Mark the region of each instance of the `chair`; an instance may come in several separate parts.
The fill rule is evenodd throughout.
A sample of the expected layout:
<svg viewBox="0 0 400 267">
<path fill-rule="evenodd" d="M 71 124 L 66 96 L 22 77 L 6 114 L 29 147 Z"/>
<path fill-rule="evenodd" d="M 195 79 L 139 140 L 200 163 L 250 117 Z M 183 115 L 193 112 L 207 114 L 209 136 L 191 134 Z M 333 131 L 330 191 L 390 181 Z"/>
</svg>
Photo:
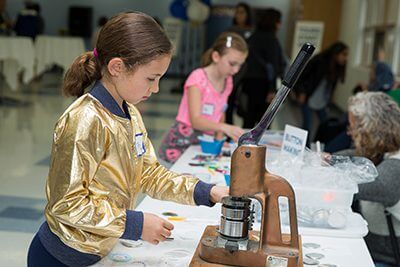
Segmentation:
<svg viewBox="0 0 400 267">
<path fill-rule="evenodd" d="M 391 242 L 393 253 L 396 262 L 396 266 L 400 266 L 400 254 L 399 245 L 395 231 L 393 224 L 392 215 L 389 211 L 385 210 L 385 215 L 389 231 L 389 234 Z"/>
</svg>

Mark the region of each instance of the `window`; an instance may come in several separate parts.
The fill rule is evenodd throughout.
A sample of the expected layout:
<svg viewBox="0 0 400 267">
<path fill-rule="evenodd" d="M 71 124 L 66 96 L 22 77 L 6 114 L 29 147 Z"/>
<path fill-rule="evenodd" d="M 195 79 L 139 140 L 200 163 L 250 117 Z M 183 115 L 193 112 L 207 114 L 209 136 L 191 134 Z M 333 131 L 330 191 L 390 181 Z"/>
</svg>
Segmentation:
<svg viewBox="0 0 400 267">
<path fill-rule="evenodd" d="M 367 0 L 363 2 L 365 6 L 363 7 L 364 13 L 364 20 L 362 23 L 362 48 L 360 60 L 360 65 L 368 67 L 379 58 L 382 59 L 391 66 L 393 71 L 398 75 L 400 75 L 400 0 Z M 380 51 L 384 51 L 383 55 Z"/>
</svg>

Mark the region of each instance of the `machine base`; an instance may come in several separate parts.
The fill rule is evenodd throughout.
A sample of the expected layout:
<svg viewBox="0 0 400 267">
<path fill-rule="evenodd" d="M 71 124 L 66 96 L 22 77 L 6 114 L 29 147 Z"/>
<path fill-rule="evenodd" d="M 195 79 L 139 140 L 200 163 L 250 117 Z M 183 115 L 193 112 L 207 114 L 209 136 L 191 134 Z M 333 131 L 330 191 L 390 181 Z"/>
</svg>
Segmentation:
<svg viewBox="0 0 400 267">
<path fill-rule="evenodd" d="M 217 230 L 218 226 L 207 226 L 192 258 L 190 266 L 195 267 L 212 266 L 210 267 L 225 266 L 252 266 L 256 267 L 260 266 L 275 267 L 303 267 L 301 239 L 299 235 L 299 250 L 286 247 L 268 247 L 262 250 L 258 249 L 259 239 L 259 231 L 250 231 L 249 236 L 249 247 L 247 251 L 241 250 L 231 252 L 223 248 L 220 248 L 216 246 L 217 239 L 219 234 Z M 290 236 L 288 235 L 283 235 L 283 240 L 288 240 Z"/>
</svg>

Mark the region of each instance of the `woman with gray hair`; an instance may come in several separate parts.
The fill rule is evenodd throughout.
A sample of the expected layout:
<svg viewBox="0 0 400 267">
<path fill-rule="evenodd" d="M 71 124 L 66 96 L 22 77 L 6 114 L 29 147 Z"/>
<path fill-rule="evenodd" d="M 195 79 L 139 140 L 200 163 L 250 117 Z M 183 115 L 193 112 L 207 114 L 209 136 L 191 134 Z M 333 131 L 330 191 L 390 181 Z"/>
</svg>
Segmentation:
<svg viewBox="0 0 400 267">
<path fill-rule="evenodd" d="M 349 99 L 349 133 L 353 140 L 355 147 L 354 155 L 367 157 L 375 163 L 379 174 L 375 181 L 359 185 L 359 193 L 355 196 L 360 202 L 361 213 L 368 223 L 369 233 L 365 239 L 374 261 L 379 262 L 377 266 L 386 266 L 379 263 L 397 264 L 389 233 L 388 225 L 385 216 L 385 210 L 391 214 L 392 219 L 395 231 L 397 234 L 397 243 L 399 243 L 400 238 L 400 107 L 387 95 L 380 92 L 361 92 Z"/>
</svg>

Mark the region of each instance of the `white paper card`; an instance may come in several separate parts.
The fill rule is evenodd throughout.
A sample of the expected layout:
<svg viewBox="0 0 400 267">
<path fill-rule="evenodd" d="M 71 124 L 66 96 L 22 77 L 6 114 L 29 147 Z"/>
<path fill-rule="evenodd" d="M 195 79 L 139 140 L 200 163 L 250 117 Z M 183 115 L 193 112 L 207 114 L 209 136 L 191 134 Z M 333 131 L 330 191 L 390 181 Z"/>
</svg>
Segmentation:
<svg viewBox="0 0 400 267">
<path fill-rule="evenodd" d="M 281 153 L 296 156 L 303 154 L 306 145 L 307 139 L 308 131 L 289 125 L 285 125 L 285 129 L 284 133 L 282 146 L 281 149 Z"/>
</svg>

